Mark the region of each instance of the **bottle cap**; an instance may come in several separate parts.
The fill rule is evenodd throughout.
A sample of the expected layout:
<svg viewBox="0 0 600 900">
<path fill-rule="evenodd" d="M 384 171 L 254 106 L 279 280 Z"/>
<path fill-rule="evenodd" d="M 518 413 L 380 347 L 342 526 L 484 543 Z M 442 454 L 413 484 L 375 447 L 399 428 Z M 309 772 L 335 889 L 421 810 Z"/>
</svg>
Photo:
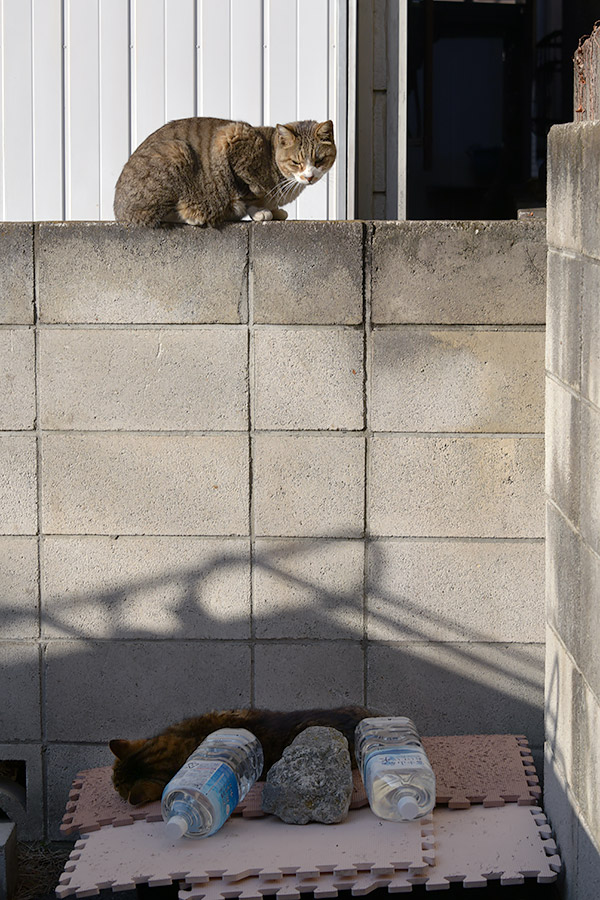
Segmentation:
<svg viewBox="0 0 600 900">
<path fill-rule="evenodd" d="M 419 812 L 419 807 L 415 799 L 409 796 L 402 796 L 398 802 L 397 807 L 402 818 L 406 820 L 412 820 L 416 818 Z"/>
<path fill-rule="evenodd" d="M 188 829 L 188 822 L 183 816 L 175 815 L 170 818 L 166 823 L 165 828 L 168 837 L 173 840 L 178 839 L 187 833 Z"/>
</svg>

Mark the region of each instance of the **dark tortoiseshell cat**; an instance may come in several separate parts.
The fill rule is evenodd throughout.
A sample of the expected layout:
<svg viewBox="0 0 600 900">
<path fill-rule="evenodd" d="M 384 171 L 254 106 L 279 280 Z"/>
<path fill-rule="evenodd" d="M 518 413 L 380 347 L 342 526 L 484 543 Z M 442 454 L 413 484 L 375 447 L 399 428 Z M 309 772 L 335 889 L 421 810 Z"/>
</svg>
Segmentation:
<svg viewBox="0 0 600 900">
<path fill-rule="evenodd" d="M 265 762 L 263 774 L 281 757 L 283 751 L 302 730 L 314 725 L 334 727 L 344 734 L 348 741 L 352 763 L 354 767 L 354 730 L 360 720 L 374 714 L 361 707 L 344 707 L 332 709 L 313 709 L 294 712 L 276 712 L 258 709 L 217 711 L 176 723 L 150 739 L 110 741 L 110 749 L 117 758 L 113 767 L 113 784 L 120 796 L 136 805 L 160 799 L 163 788 L 207 735 L 220 728 L 246 728 L 258 738 L 263 748 Z"/>
</svg>

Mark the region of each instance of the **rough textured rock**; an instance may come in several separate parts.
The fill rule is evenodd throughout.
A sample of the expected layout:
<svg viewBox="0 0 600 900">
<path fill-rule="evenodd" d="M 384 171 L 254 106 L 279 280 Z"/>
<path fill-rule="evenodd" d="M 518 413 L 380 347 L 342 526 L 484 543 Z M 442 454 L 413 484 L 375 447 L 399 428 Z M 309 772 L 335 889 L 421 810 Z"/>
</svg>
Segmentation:
<svg viewBox="0 0 600 900">
<path fill-rule="evenodd" d="M 350 756 L 346 738 L 334 728 L 315 726 L 304 730 L 284 752 L 282 758 L 272 766 L 268 774 L 262 796 L 262 807 L 265 812 L 276 814 L 283 821 L 290 824 L 306 824 L 312 821 L 327 824 L 333 824 L 344 820 L 348 813 L 353 783 Z"/>
</svg>

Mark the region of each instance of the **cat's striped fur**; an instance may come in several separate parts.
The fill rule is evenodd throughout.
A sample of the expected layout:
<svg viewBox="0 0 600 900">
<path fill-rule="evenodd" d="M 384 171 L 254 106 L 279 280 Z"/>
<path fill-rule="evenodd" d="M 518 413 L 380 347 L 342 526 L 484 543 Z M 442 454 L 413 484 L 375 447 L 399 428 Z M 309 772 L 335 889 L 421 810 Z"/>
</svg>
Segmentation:
<svg viewBox="0 0 600 900">
<path fill-rule="evenodd" d="M 336 154 L 332 122 L 300 121 L 284 125 L 254 127 L 245 122 L 203 117 L 196 117 L 171 121 L 147 137 L 126 162 L 116 185 L 114 205 L 115 218 L 122 224 L 156 226 L 165 221 L 178 221 L 193 225 L 218 225 L 224 221 L 238 220 L 247 214 L 257 221 L 286 218 L 287 214 L 280 207 L 294 200 L 306 186 L 319 180 L 332 167 Z"/>
</svg>

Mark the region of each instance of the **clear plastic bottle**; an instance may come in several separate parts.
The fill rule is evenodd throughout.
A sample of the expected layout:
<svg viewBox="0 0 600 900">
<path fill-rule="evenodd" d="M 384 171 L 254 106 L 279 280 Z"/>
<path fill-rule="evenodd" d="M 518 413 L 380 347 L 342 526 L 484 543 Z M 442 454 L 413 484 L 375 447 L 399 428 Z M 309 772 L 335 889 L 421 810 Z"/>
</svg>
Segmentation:
<svg viewBox="0 0 600 900">
<path fill-rule="evenodd" d="M 413 722 L 405 717 L 377 717 L 363 719 L 357 726 L 355 736 L 355 753 L 371 809 L 379 818 L 395 821 L 406 821 L 421 818 L 432 810 L 435 804 L 436 790 L 435 777 Z"/>
<path fill-rule="evenodd" d="M 206 837 L 215 833 L 224 823 L 260 775 L 263 767 L 263 751 L 260 743 L 254 735 L 245 729 L 234 729 L 224 728 L 211 733 L 199 746 L 165 787 L 162 795 L 161 810 L 168 836 L 174 839 L 184 836 L 192 838 Z"/>
</svg>

